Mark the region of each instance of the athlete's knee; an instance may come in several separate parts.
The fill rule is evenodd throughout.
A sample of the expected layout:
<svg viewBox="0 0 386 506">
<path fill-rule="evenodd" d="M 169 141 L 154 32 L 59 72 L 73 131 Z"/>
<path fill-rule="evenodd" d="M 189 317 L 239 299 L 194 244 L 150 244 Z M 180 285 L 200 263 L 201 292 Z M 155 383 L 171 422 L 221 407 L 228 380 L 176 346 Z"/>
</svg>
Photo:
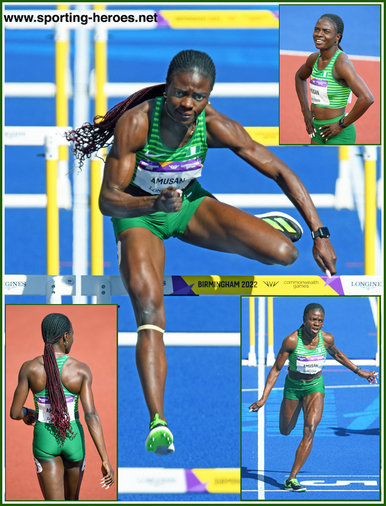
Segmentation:
<svg viewBox="0 0 386 506">
<path fill-rule="evenodd" d="M 303 438 L 310 440 L 313 440 L 316 430 L 317 426 L 317 424 L 308 424 L 304 426 L 303 433 Z"/>
<path fill-rule="evenodd" d="M 277 263 L 281 265 L 286 266 L 290 265 L 294 263 L 298 257 L 298 251 L 295 245 L 288 241 L 283 241 L 278 248 L 276 253 Z"/>
<path fill-rule="evenodd" d="M 163 308 L 163 294 L 162 287 L 159 287 L 159 283 L 154 279 L 144 279 L 142 276 L 132 275 L 129 280 L 125 280 L 127 289 L 134 306 L 139 309 L 139 311 L 144 313 L 145 320 L 140 319 L 140 320 L 150 324 L 150 320 L 146 321 L 146 315 L 150 315 L 155 312 L 157 312 Z"/>
<path fill-rule="evenodd" d="M 288 426 L 281 426 L 279 427 L 280 433 L 281 435 L 285 435 L 286 436 L 290 434 L 291 433 L 293 428 Z"/>
</svg>

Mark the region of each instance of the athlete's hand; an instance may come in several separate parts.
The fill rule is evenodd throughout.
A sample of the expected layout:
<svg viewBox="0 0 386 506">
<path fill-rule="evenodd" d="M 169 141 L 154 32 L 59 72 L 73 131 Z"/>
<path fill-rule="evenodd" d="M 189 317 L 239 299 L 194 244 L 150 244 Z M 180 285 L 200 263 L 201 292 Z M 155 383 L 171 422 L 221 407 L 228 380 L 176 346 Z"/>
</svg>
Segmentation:
<svg viewBox="0 0 386 506">
<path fill-rule="evenodd" d="M 26 412 L 25 416 L 23 418 L 23 422 L 27 425 L 34 425 L 37 419 L 37 415 L 36 411 L 33 410 L 28 408 L 23 408 Z"/>
<path fill-rule="evenodd" d="M 311 138 L 311 140 L 314 136 L 316 132 L 315 129 L 315 127 L 312 120 L 312 114 L 310 110 L 307 111 L 303 113 L 304 120 L 306 127 L 307 132 Z"/>
<path fill-rule="evenodd" d="M 377 382 L 378 373 L 375 371 L 370 371 L 359 369 L 358 373 L 356 374 L 361 377 L 367 379 L 368 382 L 371 383 L 376 384 Z"/>
<path fill-rule="evenodd" d="M 316 262 L 323 272 L 328 276 L 336 274 L 336 263 L 337 257 L 333 247 L 329 239 L 327 238 L 314 238 L 313 255 Z"/>
<path fill-rule="evenodd" d="M 265 402 L 260 399 L 249 406 L 249 411 L 256 412 L 262 407 L 264 406 Z"/>
<path fill-rule="evenodd" d="M 107 490 L 114 482 L 114 471 L 111 465 L 107 460 L 107 462 L 103 461 L 102 464 L 101 468 L 103 477 L 101 480 L 101 487 L 106 489 Z"/>
<path fill-rule="evenodd" d="M 338 121 L 337 123 L 333 123 L 319 127 L 321 137 L 326 140 L 328 140 L 334 136 L 342 132 L 343 128 L 339 126 L 339 125 Z"/>
<path fill-rule="evenodd" d="M 169 187 L 161 191 L 161 192 L 156 199 L 154 205 L 155 210 L 164 212 L 169 213 L 180 211 L 182 204 L 182 191 L 174 187 Z"/>
</svg>

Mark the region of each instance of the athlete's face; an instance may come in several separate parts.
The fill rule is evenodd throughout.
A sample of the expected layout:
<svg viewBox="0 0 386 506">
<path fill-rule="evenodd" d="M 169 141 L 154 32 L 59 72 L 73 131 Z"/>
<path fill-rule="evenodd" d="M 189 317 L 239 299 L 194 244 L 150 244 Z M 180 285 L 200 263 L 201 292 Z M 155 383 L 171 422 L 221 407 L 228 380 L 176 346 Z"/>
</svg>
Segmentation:
<svg viewBox="0 0 386 506">
<path fill-rule="evenodd" d="M 209 97 L 211 90 L 211 83 L 209 79 L 197 71 L 188 71 L 175 74 L 166 89 L 166 101 L 165 106 L 169 115 L 177 122 L 184 125 L 190 125 L 194 123 L 199 115 L 208 103 Z"/>
<path fill-rule="evenodd" d="M 316 48 L 320 50 L 323 49 L 328 49 L 334 46 L 334 45 L 338 45 L 341 35 L 337 33 L 336 25 L 327 18 L 322 18 L 317 21 L 313 34 L 313 37 Z"/>
<path fill-rule="evenodd" d="M 305 317 L 304 322 L 304 329 L 311 335 L 315 336 L 322 328 L 324 320 L 324 312 L 319 309 L 315 309 L 310 311 L 309 311 Z"/>
</svg>

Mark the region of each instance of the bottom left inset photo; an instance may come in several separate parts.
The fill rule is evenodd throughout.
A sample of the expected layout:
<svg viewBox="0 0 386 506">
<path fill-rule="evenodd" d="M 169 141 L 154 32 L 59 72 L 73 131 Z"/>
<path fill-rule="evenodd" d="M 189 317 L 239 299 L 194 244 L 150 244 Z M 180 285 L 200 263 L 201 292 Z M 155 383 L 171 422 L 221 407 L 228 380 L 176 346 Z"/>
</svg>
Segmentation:
<svg viewBox="0 0 386 506">
<path fill-rule="evenodd" d="M 5 404 L 3 414 L 5 421 L 5 500 L 117 500 L 116 478 L 117 474 L 117 305 L 5 305 Z"/>
</svg>

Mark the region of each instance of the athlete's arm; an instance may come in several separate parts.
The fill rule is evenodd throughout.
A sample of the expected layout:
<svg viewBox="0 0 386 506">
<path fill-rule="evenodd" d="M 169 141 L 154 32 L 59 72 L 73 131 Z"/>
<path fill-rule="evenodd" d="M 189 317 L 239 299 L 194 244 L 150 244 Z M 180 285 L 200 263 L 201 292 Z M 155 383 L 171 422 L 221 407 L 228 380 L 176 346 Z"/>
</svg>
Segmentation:
<svg viewBox="0 0 386 506">
<path fill-rule="evenodd" d="M 362 78 L 357 74 L 353 65 L 348 58 L 346 54 L 340 53 L 333 68 L 334 78 L 350 88 L 357 99 L 352 109 L 344 119 L 344 125 L 347 126 L 353 123 L 361 117 L 374 102 L 374 98 L 371 92 Z M 337 122 L 321 127 L 323 131 L 324 136 L 328 139 L 341 132 L 343 129 Z"/>
<path fill-rule="evenodd" d="M 10 417 L 15 420 L 22 420 L 28 425 L 33 425 L 36 420 L 36 413 L 34 410 L 24 407 L 24 404 L 27 399 L 29 391 L 29 379 L 28 381 L 29 362 L 25 362 L 21 367 L 18 377 L 18 383 L 14 393 L 13 401 L 10 410 Z"/>
<path fill-rule="evenodd" d="M 126 193 L 125 190 L 133 178 L 136 158 L 136 152 L 144 147 L 146 143 L 149 125 L 148 116 L 148 104 L 144 103 L 126 112 L 118 121 L 114 134 L 114 142 L 107 157 L 99 200 L 99 206 L 102 214 L 118 218 L 124 218 L 148 215 L 157 211 L 172 212 L 180 209 L 181 203 L 181 192 L 172 187 L 162 191 L 160 195 L 154 196 L 132 196 Z"/>
<path fill-rule="evenodd" d="M 254 141 L 239 123 L 214 110 L 211 106 L 208 106 L 207 138 L 209 147 L 228 147 L 240 157 L 264 175 L 274 180 L 299 211 L 312 232 L 323 226 L 323 225 L 307 190 L 297 175 L 282 161 L 262 145 Z M 324 272 L 328 271 L 332 274 L 336 274 L 336 254 L 328 238 L 317 238 L 314 240 L 313 253 L 316 262 Z"/>
<path fill-rule="evenodd" d="M 80 392 L 80 397 L 87 426 L 96 448 L 100 456 L 102 463 L 101 467 L 103 476 L 102 481 L 102 486 L 107 488 L 114 483 L 114 471 L 110 463 L 104 439 L 101 421 L 95 407 L 92 389 L 92 375 L 90 369 L 86 364 L 82 364 L 82 382 Z"/>
<path fill-rule="evenodd" d="M 295 85 L 297 94 L 300 104 L 306 127 L 307 133 L 311 135 L 315 133 L 315 129 L 312 120 L 312 114 L 309 105 L 307 90 L 307 80 L 312 73 L 312 69 L 317 57 L 318 53 L 313 53 L 308 57 L 306 61 L 298 70 L 295 75 Z"/>
<path fill-rule="evenodd" d="M 328 333 L 323 333 L 323 337 L 326 349 L 329 354 L 338 362 L 350 370 L 357 373 L 361 377 L 366 379 L 371 383 L 377 383 L 377 379 L 378 373 L 375 371 L 368 371 L 360 369 L 340 350 L 335 346 L 334 339 L 333 335 Z"/>
<path fill-rule="evenodd" d="M 354 122 L 363 115 L 368 108 L 374 103 L 374 97 L 364 81 L 357 73 L 353 65 L 345 53 L 341 53 L 337 59 L 334 68 L 335 71 L 334 76 L 337 80 L 342 81 L 350 88 L 357 99 L 353 107 L 344 120 L 344 125 L 349 125 Z"/>
<path fill-rule="evenodd" d="M 280 350 L 277 355 L 275 362 L 270 371 L 267 377 L 263 393 L 261 398 L 257 401 L 250 405 L 249 410 L 252 411 L 257 411 L 265 404 L 272 389 L 275 384 L 278 377 L 285 363 L 288 358 L 289 354 L 295 350 L 297 342 L 297 332 L 291 334 L 284 339 Z"/>
</svg>

